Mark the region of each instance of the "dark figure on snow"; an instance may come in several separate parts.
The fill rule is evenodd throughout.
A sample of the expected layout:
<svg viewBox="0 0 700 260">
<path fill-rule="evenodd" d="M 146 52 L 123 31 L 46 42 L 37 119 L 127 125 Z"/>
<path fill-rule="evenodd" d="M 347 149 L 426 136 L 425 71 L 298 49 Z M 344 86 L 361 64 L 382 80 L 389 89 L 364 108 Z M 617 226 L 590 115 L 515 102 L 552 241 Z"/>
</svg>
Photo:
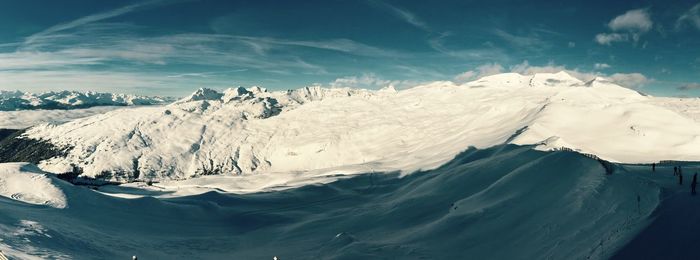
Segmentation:
<svg viewBox="0 0 700 260">
<path fill-rule="evenodd" d="M 656 164 L 657 163 L 652 163 L 652 172 L 655 172 Z"/>
<path fill-rule="evenodd" d="M 679 179 L 679 185 L 682 185 L 683 181 L 683 176 L 681 172 L 679 171 L 678 175 Z"/>
<path fill-rule="evenodd" d="M 691 194 L 694 195 L 696 194 L 697 178 L 697 172 L 696 172 L 693 177 L 693 179 L 691 183 Z"/>
<path fill-rule="evenodd" d="M 676 176 L 677 174 L 677 168 L 678 167 L 674 166 L 673 171 L 673 175 Z"/>
</svg>

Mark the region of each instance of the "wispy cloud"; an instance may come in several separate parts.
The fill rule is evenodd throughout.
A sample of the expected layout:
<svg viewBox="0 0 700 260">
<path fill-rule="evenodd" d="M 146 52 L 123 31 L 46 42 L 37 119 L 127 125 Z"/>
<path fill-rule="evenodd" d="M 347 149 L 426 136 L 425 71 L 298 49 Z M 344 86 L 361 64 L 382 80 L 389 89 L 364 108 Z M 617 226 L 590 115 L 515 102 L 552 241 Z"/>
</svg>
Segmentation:
<svg viewBox="0 0 700 260">
<path fill-rule="evenodd" d="M 407 53 L 368 45 L 348 39 L 292 39 L 238 35 L 195 33 L 153 33 L 152 28 L 126 23 L 119 23 L 117 17 L 187 0 L 152 0 L 85 16 L 74 20 L 52 26 L 27 37 L 21 42 L 0 44 L 0 88 L 12 88 L 48 86 L 55 88 L 66 87 L 83 89 L 113 87 L 124 84 L 130 86 L 162 86 L 165 82 L 176 86 L 205 84 L 209 82 L 222 83 L 214 80 L 231 79 L 231 73 L 246 71 L 289 76 L 294 75 L 329 75 L 328 68 L 316 62 L 323 61 L 317 54 L 327 51 L 329 55 L 356 60 L 358 56 L 368 59 L 390 58 L 395 59 L 410 57 Z M 187 71 L 194 67 L 201 68 L 194 72 Z M 188 79 L 198 79 L 202 82 L 195 82 Z M 411 13 L 404 13 L 407 19 Z"/>
<path fill-rule="evenodd" d="M 491 46 L 487 48 L 457 49 L 448 48 L 445 44 L 445 39 L 451 35 L 448 33 L 444 33 L 437 37 L 428 40 L 429 46 L 434 50 L 442 54 L 446 55 L 450 57 L 468 60 L 488 60 L 492 61 L 497 60 L 503 60 L 507 58 L 507 56 L 504 51 L 498 48 Z"/>
<path fill-rule="evenodd" d="M 104 72 L 125 67 L 138 68 L 157 68 L 150 71 L 168 71 L 169 65 L 190 67 L 196 65 L 211 68 L 242 70 L 255 70 L 276 74 L 290 75 L 297 74 L 328 74 L 327 68 L 295 55 L 305 53 L 298 50 L 306 48 L 371 58 L 390 57 L 395 58 L 406 57 L 404 53 L 375 47 L 346 39 L 314 40 L 300 40 L 234 35 L 208 34 L 194 34 L 186 33 L 154 36 L 139 33 L 149 29 L 130 24 L 112 23 L 103 23 L 99 21 L 144 8 L 146 4 L 129 6 L 101 14 L 88 16 L 66 24 L 52 27 L 32 36 L 30 41 L 14 44 L 10 51 L 0 52 L 0 72 L 14 71 L 13 75 L 0 82 L 0 88 L 12 88 L 43 85 L 66 86 L 66 79 L 77 80 L 72 88 L 81 87 L 115 85 L 99 83 L 109 77 Z M 120 77 L 109 82 L 143 86 L 135 83 L 140 76 L 149 85 L 155 85 L 154 78 L 143 73 L 116 74 Z M 157 73 L 158 77 L 164 77 L 167 83 L 175 79 L 213 77 L 220 74 L 179 72 L 176 70 L 169 73 Z M 83 75 L 84 80 L 80 80 L 73 75 Z M 161 1 L 152 1 L 147 4 L 154 5 Z M 28 77 L 24 81 L 19 77 Z M 62 77 L 51 80 L 50 77 Z M 46 73 L 47 69 L 54 73 Z"/>
<path fill-rule="evenodd" d="M 377 7 L 382 8 L 390 12 L 391 14 L 405 22 L 419 29 L 423 30 L 427 32 L 431 32 L 432 30 L 427 24 L 427 23 L 422 20 L 413 13 L 407 10 L 387 3 L 379 0 L 372 0 L 368 2 L 373 6 Z"/>
<path fill-rule="evenodd" d="M 552 46 L 537 36 L 533 34 L 527 35 L 516 35 L 505 31 L 500 29 L 495 29 L 491 32 L 495 35 L 501 39 L 515 47 L 522 48 L 526 48 L 532 50 L 539 50 L 546 49 Z"/>
<path fill-rule="evenodd" d="M 345 53 L 362 56 L 377 57 L 401 57 L 406 55 L 402 52 L 374 47 L 347 39 L 337 39 L 314 41 L 294 40 L 265 37 L 235 36 L 226 35 L 220 37 L 243 41 L 254 45 L 256 50 L 261 49 L 259 50 L 269 49 L 270 44 L 280 46 L 280 45 L 304 47 L 342 52 Z M 259 46 L 261 46 L 268 46 L 265 48 Z"/>
<path fill-rule="evenodd" d="M 698 3 L 691 8 L 680 16 L 677 20 L 676 23 L 676 28 L 679 29 L 683 27 L 685 25 L 690 25 L 694 27 L 699 30 L 700 30 L 700 3 Z"/>
<path fill-rule="evenodd" d="M 500 60 L 505 58 L 505 55 L 502 50 L 494 47 L 486 48 L 470 48 L 466 49 L 462 48 L 450 48 L 445 45 L 445 41 L 453 34 L 450 32 L 441 32 L 431 27 L 428 23 L 412 12 L 406 9 L 378 0 L 368 0 L 371 6 L 384 10 L 402 21 L 427 33 L 429 36 L 427 43 L 430 48 L 439 53 L 453 58 L 475 60 Z"/>
<path fill-rule="evenodd" d="M 84 25 L 112 18 L 136 11 L 148 8 L 166 2 L 163 0 L 153 0 L 144 2 L 125 6 L 115 9 L 90 15 L 65 23 L 54 25 L 40 32 L 27 37 L 26 43 L 31 43 L 38 38 L 78 27 Z"/>
<path fill-rule="evenodd" d="M 293 55 L 279 51 L 291 48 L 310 48 L 367 57 L 389 57 L 396 58 L 406 56 L 402 52 L 375 47 L 347 39 L 309 40 L 298 40 L 237 35 L 207 34 L 178 34 L 155 36 L 139 36 L 139 32 L 149 30 L 132 24 L 102 23 L 103 20 L 159 5 L 174 2 L 161 0 L 130 5 L 113 10 L 84 17 L 67 23 L 56 25 L 29 37 L 15 48 L 17 51 L 0 53 L 0 61 L 4 61 L 0 68 L 9 69 L 38 67 L 43 66 L 90 65 L 118 61 L 163 65 L 172 62 L 219 65 L 234 63 L 239 66 L 247 66 L 257 69 L 267 69 L 288 67 L 318 69 L 320 67 Z M 255 56 L 267 56 L 271 50 L 277 50 L 273 56 L 263 59 Z"/>
</svg>

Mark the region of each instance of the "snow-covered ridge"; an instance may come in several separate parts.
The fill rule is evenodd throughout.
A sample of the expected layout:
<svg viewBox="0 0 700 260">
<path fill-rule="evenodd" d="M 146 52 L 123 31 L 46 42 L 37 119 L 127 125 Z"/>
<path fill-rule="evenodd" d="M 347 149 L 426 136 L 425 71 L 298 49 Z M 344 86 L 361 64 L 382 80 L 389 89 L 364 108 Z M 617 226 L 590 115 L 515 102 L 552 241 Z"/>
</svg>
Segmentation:
<svg viewBox="0 0 700 260">
<path fill-rule="evenodd" d="M 91 92 L 65 91 L 55 92 L 33 93 L 18 91 L 8 91 L 0 90 L 0 111 L 7 111 L 31 109 L 63 109 L 84 108 L 98 106 L 117 106 L 140 105 L 147 105 L 164 104 L 173 101 L 172 98 L 141 96 L 135 95 Z"/>
<path fill-rule="evenodd" d="M 168 106 L 118 110 L 57 125 L 41 125 L 27 130 L 26 137 L 45 140 L 57 146 L 71 149 L 66 156 L 45 160 L 40 165 L 44 170 L 60 173 L 79 167 L 85 176 L 121 181 L 142 180 L 186 179 L 203 175 L 234 175 L 287 173 L 319 175 L 335 172 L 346 174 L 359 172 L 400 170 L 404 172 L 437 167 L 468 147 L 484 148 L 504 143 L 536 145 L 541 149 L 571 148 L 617 162 L 647 162 L 670 159 L 681 160 L 700 160 L 700 123 L 685 114 L 665 107 L 653 98 L 602 79 L 584 82 L 561 72 L 524 75 L 510 73 L 491 76 L 460 85 L 450 82 L 436 82 L 400 91 L 385 89 L 377 91 L 359 89 L 310 87 L 286 91 L 270 91 L 260 88 L 234 88 L 221 92 L 203 88 Z"/>
</svg>

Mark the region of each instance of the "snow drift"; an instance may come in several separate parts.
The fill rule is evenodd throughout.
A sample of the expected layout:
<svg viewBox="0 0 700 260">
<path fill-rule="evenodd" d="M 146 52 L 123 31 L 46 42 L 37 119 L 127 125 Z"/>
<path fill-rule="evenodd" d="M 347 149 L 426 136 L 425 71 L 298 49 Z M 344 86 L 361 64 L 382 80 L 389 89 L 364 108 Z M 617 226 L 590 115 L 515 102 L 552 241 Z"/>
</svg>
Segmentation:
<svg viewBox="0 0 700 260">
<path fill-rule="evenodd" d="M 2 196 L 31 204 L 46 205 L 57 208 L 65 208 L 67 204 L 66 196 L 56 183 L 60 181 L 46 173 L 43 172 L 34 165 L 26 163 L 4 163 L 0 165 L 0 196 Z"/>
<path fill-rule="evenodd" d="M 436 82 L 399 91 L 390 88 L 374 91 L 357 89 L 309 87 L 295 90 L 270 92 L 260 88 L 234 88 L 221 92 L 202 88 L 190 96 L 163 107 L 147 107 L 113 111 L 61 124 L 47 124 L 30 128 L 23 137 L 48 142 L 66 151 L 66 155 L 43 160 L 39 166 L 45 170 L 58 173 L 79 169 L 84 176 L 116 181 L 185 179 L 206 175 L 231 175 L 284 172 L 301 173 L 322 170 L 343 170 L 347 173 L 398 170 L 405 172 L 434 168 L 444 163 L 469 146 L 483 148 L 505 143 L 538 145 L 538 149 L 557 149 L 565 147 L 617 162 L 650 162 L 668 159 L 683 160 L 700 160 L 700 123 L 692 116 L 673 108 L 669 103 L 614 84 L 600 77 L 584 83 L 564 72 L 523 75 L 512 73 L 494 75 L 460 85 L 450 82 Z"/>
</svg>

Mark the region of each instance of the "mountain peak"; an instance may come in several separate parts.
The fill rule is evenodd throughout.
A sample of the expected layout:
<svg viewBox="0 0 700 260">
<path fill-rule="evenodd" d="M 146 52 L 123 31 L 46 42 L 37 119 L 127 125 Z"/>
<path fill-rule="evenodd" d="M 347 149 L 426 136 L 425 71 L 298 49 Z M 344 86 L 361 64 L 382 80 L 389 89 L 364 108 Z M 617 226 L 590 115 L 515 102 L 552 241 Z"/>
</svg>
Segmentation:
<svg viewBox="0 0 700 260">
<path fill-rule="evenodd" d="M 216 100 L 220 99 L 223 95 L 223 94 L 213 89 L 207 88 L 199 88 L 189 96 L 181 100 L 181 102 L 195 101 L 206 100 Z"/>
</svg>

